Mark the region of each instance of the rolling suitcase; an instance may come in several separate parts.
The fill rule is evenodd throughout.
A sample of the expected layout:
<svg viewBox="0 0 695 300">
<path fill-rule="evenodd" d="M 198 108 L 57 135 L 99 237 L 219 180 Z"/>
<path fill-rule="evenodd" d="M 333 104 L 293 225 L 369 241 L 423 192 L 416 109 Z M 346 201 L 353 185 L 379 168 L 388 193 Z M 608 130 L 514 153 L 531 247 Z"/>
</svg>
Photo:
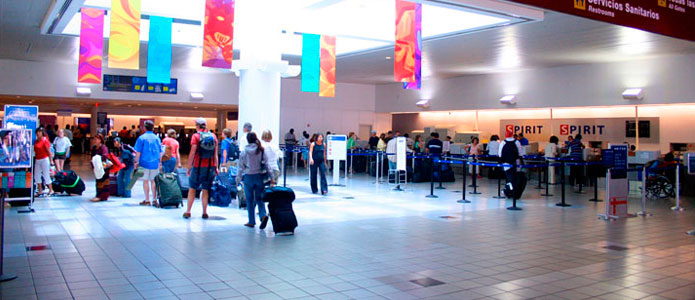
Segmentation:
<svg viewBox="0 0 695 300">
<path fill-rule="evenodd" d="M 520 199 L 527 184 L 527 179 L 526 175 L 522 172 L 517 172 L 515 175 L 515 181 L 512 186 L 513 192 L 514 190 L 514 196 L 512 193 L 508 186 L 505 186 L 504 191 L 505 196 L 510 199 L 514 197 L 517 199 Z"/>
<path fill-rule="evenodd" d="M 175 172 L 182 197 L 187 198 L 190 185 L 189 184 L 189 178 L 187 174 L 187 169 L 183 168 L 179 168 L 175 170 Z M 196 198 L 200 198 L 200 190 L 196 190 Z"/>
<path fill-rule="evenodd" d="M 182 200 L 182 196 L 181 191 L 178 180 L 177 175 L 173 173 L 159 173 L 154 180 L 157 191 L 158 200 L 160 209 L 169 206 L 176 206 L 176 208 L 183 205 Z"/>
<path fill-rule="evenodd" d="M 265 189 L 262 195 L 262 201 L 268 202 L 268 208 L 271 221 L 273 225 L 273 231 L 277 234 L 294 234 L 294 231 L 298 224 L 296 217 L 293 210 L 292 203 L 295 199 L 295 195 L 292 189 L 284 187 L 272 187 Z"/>
<path fill-rule="evenodd" d="M 112 196 L 122 196 L 118 194 L 118 190 L 117 175 L 116 173 L 109 173 L 109 185 L 108 190 L 109 188 L 109 194 Z"/>
</svg>

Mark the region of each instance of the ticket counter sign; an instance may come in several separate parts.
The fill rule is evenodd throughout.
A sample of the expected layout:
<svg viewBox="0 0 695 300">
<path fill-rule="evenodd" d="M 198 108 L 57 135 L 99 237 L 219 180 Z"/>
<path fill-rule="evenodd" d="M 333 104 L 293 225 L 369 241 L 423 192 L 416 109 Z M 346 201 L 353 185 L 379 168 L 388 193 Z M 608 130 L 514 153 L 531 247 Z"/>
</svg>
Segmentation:
<svg viewBox="0 0 695 300">
<path fill-rule="evenodd" d="M 347 136 L 343 135 L 327 135 L 327 160 L 347 160 Z"/>
<path fill-rule="evenodd" d="M 681 39 L 695 41 L 695 0 L 507 0 L 509 1 L 538 7 L 591 19 L 634 28 Z"/>
<path fill-rule="evenodd" d="M 3 122 L 3 129 L 27 129 L 31 130 L 32 134 L 32 142 L 35 138 L 35 131 L 38 127 L 39 123 L 38 114 L 39 113 L 38 106 L 12 105 L 5 105 L 4 109 L 5 115 Z"/>
</svg>

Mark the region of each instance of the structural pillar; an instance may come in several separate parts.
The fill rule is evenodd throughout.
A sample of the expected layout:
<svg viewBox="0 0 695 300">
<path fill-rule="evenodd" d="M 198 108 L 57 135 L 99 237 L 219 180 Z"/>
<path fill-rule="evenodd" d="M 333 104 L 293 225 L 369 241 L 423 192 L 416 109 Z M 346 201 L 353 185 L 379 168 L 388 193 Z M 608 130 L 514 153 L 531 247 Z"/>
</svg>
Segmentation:
<svg viewBox="0 0 695 300">
<path fill-rule="evenodd" d="M 97 105 L 96 105 L 91 108 L 90 127 L 90 133 L 89 131 L 90 137 L 91 137 L 95 136 L 99 127 L 97 123 L 97 114 L 99 111 L 99 109 Z"/>
</svg>

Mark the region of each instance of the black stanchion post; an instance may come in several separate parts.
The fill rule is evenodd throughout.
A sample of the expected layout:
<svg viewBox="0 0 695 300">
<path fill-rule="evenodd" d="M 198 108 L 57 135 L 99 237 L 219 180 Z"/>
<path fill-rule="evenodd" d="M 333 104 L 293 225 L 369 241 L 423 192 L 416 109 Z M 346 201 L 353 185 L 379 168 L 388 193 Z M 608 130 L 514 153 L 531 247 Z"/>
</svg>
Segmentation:
<svg viewBox="0 0 695 300">
<path fill-rule="evenodd" d="M 568 207 L 572 205 L 566 203 L 565 194 L 565 163 L 563 160 L 561 163 L 561 191 L 562 193 L 561 198 L 561 202 L 556 204 L 556 206 L 563 207 Z"/>
<path fill-rule="evenodd" d="M 439 184 L 437 188 L 436 186 L 436 189 L 446 189 L 442 184 L 442 172 L 443 166 L 441 162 L 440 162 L 438 166 L 438 172 L 437 172 L 439 176 L 439 181 L 438 179 Z M 440 159 L 442 158 L 440 155 Z"/>
<path fill-rule="evenodd" d="M 17 278 L 17 275 L 6 274 L 3 272 L 4 248 L 4 215 L 5 195 L 6 191 L 0 191 L 1 195 L 0 196 L 0 208 L 4 208 L 0 212 L 0 282 L 10 281 Z"/>
<path fill-rule="evenodd" d="M 538 172 L 538 187 L 537 185 L 536 189 L 543 189 L 542 186 L 542 180 L 543 168 L 539 167 L 540 168 L 536 168 Z"/>
<path fill-rule="evenodd" d="M 473 191 L 469 193 L 474 195 L 481 194 L 481 193 L 477 191 L 477 186 L 478 188 L 477 181 L 477 165 L 472 165 L 473 174 L 472 179 L 473 184 L 472 182 Z M 474 163 L 477 162 L 477 161 L 474 156 Z"/>
<path fill-rule="evenodd" d="M 547 162 L 547 165 L 545 169 L 545 193 L 542 193 L 541 196 L 543 196 L 547 197 L 554 196 L 551 194 L 549 194 L 549 172 L 550 162 Z"/>
<path fill-rule="evenodd" d="M 507 197 L 501 196 L 501 178 L 498 173 L 497 175 L 498 179 L 497 180 L 497 196 L 493 196 L 492 198 L 497 199 L 504 199 Z M 494 173 L 494 168 L 493 171 Z"/>
<path fill-rule="evenodd" d="M 516 186 L 517 181 L 516 180 L 517 172 L 517 168 L 516 161 L 512 166 L 512 187 L 511 191 L 512 195 L 513 203 L 512 207 L 508 207 L 507 210 L 519 211 L 523 209 L 519 207 L 517 205 L 517 192 L 518 186 Z"/>
<path fill-rule="evenodd" d="M 598 199 L 598 176 L 596 173 L 593 177 L 594 191 L 594 195 L 592 199 L 589 199 L 589 201 L 594 202 L 602 202 L 602 200 Z"/>
<path fill-rule="evenodd" d="M 434 158 L 430 157 L 429 159 L 432 161 L 430 170 L 431 172 L 431 179 L 430 194 L 427 196 L 425 197 L 430 198 L 438 198 L 438 196 L 434 195 Z"/>
<path fill-rule="evenodd" d="M 470 203 L 472 202 L 468 200 L 467 201 L 465 197 L 466 195 L 466 187 L 467 167 L 467 161 L 465 160 L 463 160 L 463 170 L 462 189 L 462 199 L 457 201 L 459 203 Z"/>
<path fill-rule="evenodd" d="M 286 183 L 287 177 L 286 172 L 287 174 L 287 164 L 285 163 L 283 163 L 283 187 L 286 187 Z"/>
</svg>

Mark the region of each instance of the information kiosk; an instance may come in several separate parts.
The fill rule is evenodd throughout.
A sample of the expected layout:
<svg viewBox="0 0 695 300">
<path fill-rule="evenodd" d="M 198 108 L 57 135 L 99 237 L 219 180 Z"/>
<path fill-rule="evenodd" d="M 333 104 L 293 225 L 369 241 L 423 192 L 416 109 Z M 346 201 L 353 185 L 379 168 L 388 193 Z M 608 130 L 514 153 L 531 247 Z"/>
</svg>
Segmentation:
<svg viewBox="0 0 695 300">
<path fill-rule="evenodd" d="M 347 135 L 327 135 L 327 159 L 332 161 L 333 169 L 333 178 L 331 186 L 345 186 L 340 184 L 340 161 L 347 161 Z"/>
</svg>

